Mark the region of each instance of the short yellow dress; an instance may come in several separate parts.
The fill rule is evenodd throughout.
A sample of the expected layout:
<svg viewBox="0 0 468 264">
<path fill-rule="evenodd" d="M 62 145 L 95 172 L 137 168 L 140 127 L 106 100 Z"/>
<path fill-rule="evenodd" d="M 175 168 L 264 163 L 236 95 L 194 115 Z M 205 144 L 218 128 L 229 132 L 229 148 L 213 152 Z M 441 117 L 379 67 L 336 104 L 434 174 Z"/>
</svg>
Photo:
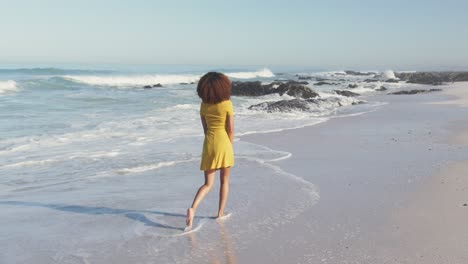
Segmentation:
<svg viewBox="0 0 468 264">
<path fill-rule="evenodd" d="M 232 144 L 225 129 L 225 124 L 227 115 L 233 116 L 233 110 L 232 103 L 229 99 L 216 104 L 201 103 L 200 110 L 200 115 L 205 118 L 207 125 L 207 130 L 204 141 L 200 169 L 205 171 L 215 169 L 230 167 L 234 166 L 234 157 Z"/>
</svg>

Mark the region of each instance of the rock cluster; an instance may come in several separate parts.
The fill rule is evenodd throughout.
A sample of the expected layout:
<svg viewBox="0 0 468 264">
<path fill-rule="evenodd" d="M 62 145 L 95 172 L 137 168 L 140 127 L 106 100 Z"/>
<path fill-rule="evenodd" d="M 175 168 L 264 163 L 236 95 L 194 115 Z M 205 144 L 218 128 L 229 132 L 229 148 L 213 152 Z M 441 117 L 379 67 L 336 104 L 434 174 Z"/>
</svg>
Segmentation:
<svg viewBox="0 0 468 264">
<path fill-rule="evenodd" d="M 468 81 L 468 72 L 455 72 L 449 71 L 447 72 L 405 72 L 395 73 L 395 76 L 400 79 L 409 83 L 440 85 L 446 82 L 451 82 Z"/>
<path fill-rule="evenodd" d="M 285 94 L 299 98 L 305 98 L 303 99 L 313 98 L 319 96 L 319 94 L 303 84 L 307 84 L 307 82 L 290 81 L 284 82 L 273 82 L 269 84 L 263 84 L 259 81 L 253 81 L 249 82 L 232 82 L 231 94 L 235 96 L 259 96 L 271 94 L 276 94 L 283 95 Z"/>
<path fill-rule="evenodd" d="M 274 102 L 273 101 L 267 102 L 262 103 L 250 106 L 248 109 L 253 110 L 261 110 L 269 112 L 282 112 L 303 111 L 313 111 L 313 105 L 318 105 L 325 102 L 330 103 L 334 103 L 338 106 L 342 105 L 338 98 L 333 98 L 324 99 L 320 98 L 313 99 L 300 99 L 282 100 Z"/>
<path fill-rule="evenodd" d="M 345 90 L 334 90 L 335 93 L 343 96 L 350 97 L 360 96 L 360 94 Z"/>
<path fill-rule="evenodd" d="M 426 93 L 438 91 L 442 91 L 442 89 L 415 89 L 411 90 L 404 90 L 396 92 L 390 93 L 388 94 L 395 95 L 410 95 L 422 93 Z"/>
<path fill-rule="evenodd" d="M 142 88 L 148 89 L 153 88 L 164 87 L 159 83 L 152 85 L 146 85 Z"/>
</svg>

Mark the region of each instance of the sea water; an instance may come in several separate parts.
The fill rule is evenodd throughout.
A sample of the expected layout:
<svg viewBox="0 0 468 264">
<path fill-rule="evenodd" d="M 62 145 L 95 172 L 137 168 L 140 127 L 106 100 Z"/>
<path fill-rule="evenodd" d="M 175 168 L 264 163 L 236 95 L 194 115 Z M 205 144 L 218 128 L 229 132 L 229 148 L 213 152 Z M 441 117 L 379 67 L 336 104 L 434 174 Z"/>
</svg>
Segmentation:
<svg viewBox="0 0 468 264">
<path fill-rule="evenodd" d="M 42 68 L 0 69 L 0 211 L 2 215 L 0 219 L 0 260 L 6 263 L 68 263 L 113 260 L 117 263 L 157 258 L 166 262 L 188 262 L 186 256 L 203 259 L 207 248 L 215 248 L 220 246 L 215 237 L 221 234 L 214 218 L 217 208 L 216 191 L 210 193 L 199 209 L 195 221 L 195 231 L 201 234 L 196 239 L 184 237 L 185 211 L 190 205 L 197 189 L 203 182 L 203 174 L 198 170 L 203 138 L 199 114 L 200 99 L 196 95 L 196 82 L 206 71 L 215 70 L 224 72 L 234 81 L 258 81 L 269 83 L 277 79 L 298 80 L 297 75 L 325 78 L 340 85 L 314 86 L 311 80 L 308 85 L 320 94 L 321 98 L 333 98 L 338 99 L 317 105 L 310 111 L 269 112 L 261 110 L 250 110 L 249 106 L 264 102 L 294 99 L 287 95 L 269 95 L 257 97 L 232 97 L 235 114 L 235 148 L 236 166 L 232 169 L 230 197 L 227 210 L 233 213 L 228 231 L 222 230 L 223 242 L 244 246 L 249 245 L 231 242 L 246 232 L 270 232 L 316 203 L 320 195 L 313 183 L 282 170 L 274 161 L 291 157 L 290 153 L 242 141 L 242 135 L 284 130 L 319 124 L 337 116 L 367 112 L 379 106 L 379 102 L 368 100 L 366 104 L 352 105 L 367 98 L 354 98 L 337 95 L 333 89 L 348 89 L 349 84 L 360 83 L 353 91 L 366 95 L 375 93 L 380 81 L 372 86 L 363 82 L 364 77 L 348 75 L 342 72 L 273 71 L 267 68 L 258 68 L 158 67 L 138 68 L 127 66 L 92 69 Z M 159 84 L 163 86 L 147 89 L 143 86 Z M 400 84 L 384 84 L 391 89 Z"/>
</svg>

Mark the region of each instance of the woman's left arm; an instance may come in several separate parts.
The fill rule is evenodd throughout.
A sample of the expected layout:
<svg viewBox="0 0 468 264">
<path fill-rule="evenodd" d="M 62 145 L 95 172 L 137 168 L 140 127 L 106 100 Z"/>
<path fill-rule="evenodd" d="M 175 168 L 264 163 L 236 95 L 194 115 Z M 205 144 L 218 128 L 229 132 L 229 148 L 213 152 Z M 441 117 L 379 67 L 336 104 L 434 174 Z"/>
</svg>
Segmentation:
<svg viewBox="0 0 468 264">
<path fill-rule="evenodd" d="M 226 117 L 225 129 L 231 142 L 231 144 L 233 143 L 234 131 L 234 116 L 232 115 L 227 114 Z"/>
<path fill-rule="evenodd" d="M 207 123 L 205 117 L 202 115 L 200 115 L 201 121 L 203 128 L 205 136 L 207 132 Z"/>
</svg>

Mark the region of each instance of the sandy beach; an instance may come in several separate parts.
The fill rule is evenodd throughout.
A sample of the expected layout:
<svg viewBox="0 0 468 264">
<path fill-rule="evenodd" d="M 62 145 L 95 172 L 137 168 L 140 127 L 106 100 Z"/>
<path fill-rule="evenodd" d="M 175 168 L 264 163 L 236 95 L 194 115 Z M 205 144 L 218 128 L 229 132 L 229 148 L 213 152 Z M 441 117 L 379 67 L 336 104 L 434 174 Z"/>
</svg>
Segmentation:
<svg viewBox="0 0 468 264">
<path fill-rule="evenodd" d="M 411 195 L 408 203 L 400 209 L 395 211 L 391 222 L 393 226 L 390 233 L 384 231 L 381 233 L 390 235 L 391 240 L 398 241 L 399 246 L 390 248 L 386 254 L 395 256 L 395 261 L 402 263 L 468 263 L 468 230 L 465 223 L 468 218 L 468 179 L 466 175 L 468 164 L 468 160 L 454 160 L 436 172 L 421 184 L 421 188 Z M 446 89 L 443 93 L 457 98 L 435 103 L 439 105 L 452 105 L 456 107 L 461 107 L 460 111 L 465 111 L 468 106 L 468 83 L 457 83 L 451 85 L 451 89 Z M 468 145 L 468 130 L 466 120 L 462 119 L 449 126 L 451 134 L 448 141 L 463 147 Z"/>
<path fill-rule="evenodd" d="M 467 180 L 464 174 L 467 169 L 466 126 L 464 122 L 468 116 L 466 105 L 468 83 L 456 83 L 443 86 L 444 92 L 423 95 L 387 96 L 389 103 L 372 113 L 333 120 L 322 125 L 267 135 L 242 137 L 241 139 L 267 145 L 274 149 L 286 150 L 292 153 L 292 158 L 278 162 L 280 167 L 317 184 L 321 198 L 315 206 L 295 219 L 293 223 L 279 230 L 271 241 L 281 241 L 281 251 L 276 254 L 276 263 L 467 263 L 468 230 L 465 224 L 468 214 Z M 260 251 L 266 247 L 263 243 L 255 250 Z"/>
</svg>

